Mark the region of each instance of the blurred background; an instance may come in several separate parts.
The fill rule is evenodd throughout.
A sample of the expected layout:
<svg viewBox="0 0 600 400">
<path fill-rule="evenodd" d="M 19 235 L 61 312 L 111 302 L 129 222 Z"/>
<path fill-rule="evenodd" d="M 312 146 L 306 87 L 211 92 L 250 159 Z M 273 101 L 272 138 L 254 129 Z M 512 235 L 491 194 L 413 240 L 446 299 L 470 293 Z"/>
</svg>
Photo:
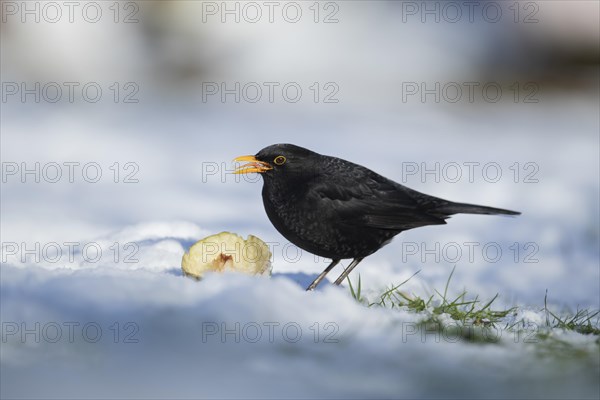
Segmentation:
<svg viewBox="0 0 600 400">
<path fill-rule="evenodd" d="M 394 242 L 363 262 L 351 276 L 373 292 L 404 280 L 420 269 L 409 290 L 430 291 L 443 287 L 454 265 L 454 291 L 466 290 L 488 298 L 499 292 L 502 304 L 541 307 L 547 289 L 550 302 L 571 309 L 600 306 L 599 227 L 599 64 L 600 60 L 599 3 L 594 1 L 480 1 L 466 7 L 462 2 L 341 1 L 327 2 L 211 2 L 193 1 L 77 2 L 72 6 L 62 3 L 1 1 L 1 152 L 2 166 L 1 203 L 2 269 L 12 268 L 140 270 L 177 275 L 185 248 L 205 235 L 225 231 L 256 235 L 277 246 L 273 252 L 274 274 L 304 284 L 328 264 L 307 253 L 297 258 L 269 222 L 262 208 L 260 178 L 230 176 L 233 157 L 254 153 L 270 144 L 288 142 L 359 163 L 412 188 L 442 198 L 522 211 L 520 217 L 456 216 L 444 227 L 430 227 L 402 233 Z M 22 249 L 50 243 L 98 241 L 106 249 L 114 242 L 139 244 L 138 262 L 129 264 L 107 257 L 92 264 L 78 256 L 50 263 L 22 253 Z M 463 258 L 425 256 L 422 250 L 459 243 Z M 488 242 L 501 249 L 502 256 L 490 262 L 480 251 Z M 467 256 L 465 242 L 479 244 L 472 261 Z M 420 246 L 417 255 L 406 255 L 406 242 Z M 460 178 L 444 167 L 460 165 Z M 67 165 L 73 165 L 73 179 L 69 179 Z M 61 178 L 55 179 L 56 164 L 60 166 Z M 467 165 L 475 165 L 472 180 Z"/>
</svg>

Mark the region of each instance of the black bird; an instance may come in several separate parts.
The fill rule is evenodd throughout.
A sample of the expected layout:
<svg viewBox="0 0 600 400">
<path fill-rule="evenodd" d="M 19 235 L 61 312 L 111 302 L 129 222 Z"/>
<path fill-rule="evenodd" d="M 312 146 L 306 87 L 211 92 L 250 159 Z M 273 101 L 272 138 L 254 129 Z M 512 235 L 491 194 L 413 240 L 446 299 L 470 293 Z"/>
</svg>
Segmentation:
<svg viewBox="0 0 600 400">
<path fill-rule="evenodd" d="M 258 172 L 264 179 L 262 194 L 264 206 L 268 217 L 277 230 L 288 240 L 302 249 L 319 256 L 333 259 L 330 264 L 306 290 L 313 290 L 329 272 L 343 259 L 354 259 L 335 282 L 338 286 L 361 260 L 377 251 L 402 231 L 424 226 L 446 224 L 445 220 L 455 213 L 519 215 L 519 212 L 502 209 L 448 201 L 421 193 L 394 182 L 362 166 L 339 158 L 326 156 L 292 144 L 275 144 L 262 149 L 254 156 L 242 156 L 233 160 L 250 162 L 234 170 L 236 174 Z"/>
</svg>

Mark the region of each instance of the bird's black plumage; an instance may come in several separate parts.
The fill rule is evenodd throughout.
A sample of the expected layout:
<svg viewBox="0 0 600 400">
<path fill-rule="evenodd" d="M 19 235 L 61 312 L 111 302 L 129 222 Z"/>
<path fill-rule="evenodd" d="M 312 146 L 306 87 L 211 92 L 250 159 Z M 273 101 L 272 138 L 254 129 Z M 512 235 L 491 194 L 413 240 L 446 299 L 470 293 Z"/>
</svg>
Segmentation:
<svg viewBox="0 0 600 400">
<path fill-rule="evenodd" d="M 423 226 L 445 224 L 446 219 L 456 213 L 518 215 L 518 212 L 482 206 L 451 202 L 415 191 L 386 178 L 362 166 L 339 158 L 322 155 L 301 147 L 289 144 L 277 144 L 262 149 L 254 156 L 253 165 L 262 167 L 251 171 L 260 172 L 264 180 L 262 194 L 265 210 L 274 227 L 288 240 L 308 252 L 335 260 L 332 264 L 309 289 L 313 288 L 340 259 L 353 258 L 356 263 L 379 249 L 402 231 Z"/>
</svg>

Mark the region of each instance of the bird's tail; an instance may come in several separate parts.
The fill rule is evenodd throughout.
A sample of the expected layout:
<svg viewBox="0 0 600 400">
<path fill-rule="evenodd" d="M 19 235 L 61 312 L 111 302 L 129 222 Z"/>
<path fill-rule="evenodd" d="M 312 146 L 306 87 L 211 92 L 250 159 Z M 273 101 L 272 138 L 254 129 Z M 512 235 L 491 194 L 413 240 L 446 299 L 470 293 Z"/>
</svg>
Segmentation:
<svg viewBox="0 0 600 400">
<path fill-rule="evenodd" d="M 448 202 L 447 204 L 440 205 L 434 209 L 436 213 L 448 215 L 459 214 L 459 213 L 466 214 L 476 214 L 499 215 L 519 215 L 522 213 L 518 212 L 504 209 L 475 205 L 471 204 L 461 203 Z"/>
</svg>

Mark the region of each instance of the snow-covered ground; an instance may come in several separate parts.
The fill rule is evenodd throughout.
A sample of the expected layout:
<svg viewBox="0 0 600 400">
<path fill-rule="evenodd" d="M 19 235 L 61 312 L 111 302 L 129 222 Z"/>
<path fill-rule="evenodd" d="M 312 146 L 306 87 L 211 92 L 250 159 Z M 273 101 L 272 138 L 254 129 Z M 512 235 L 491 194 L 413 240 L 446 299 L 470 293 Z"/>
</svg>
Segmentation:
<svg viewBox="0 0 600 400">
<path fill-rule="evenodd" d="M 452 332 L 425 335 L 416 330 L 419 316 L 402 311 L 367 308 L 351 299 L 345 290 L 330 287 L 316 293 L 307 293 L 284 274 L 270 280 L 237 276 L 212 276 L 199 283 L 165 272 L 100 270 L 54 271 L 5 267 L 2 272 L 3 321 L 21 321 L 16 330 L 29 329 L 25 341 L 21 340 L 22 331 L 7 336 L 2 348 L 2 398 L 248 398 L 415 398 L 527 398 L 597 398 L 598 349 L 595 337 L 555 332 L 566 344 L 538 343 L 532 335 L 519 336 L 505 331 L 491 332 L 501 341 L 487 345 L 464 343 Z M 35 322 L 40 324 L 37 342 Z"/>
<path fill-rule="evenodd" d="M 7 124 L 3 127 L 3 160 L 16 159 L 18 150 L 25 162 L 96 160 L 105 169 L 114 163 L 137 162 L 139 183 L 98 182 L 24 184 L 13 179 L 2 187 L 2 222 L 3 260 L 1 272 L 2 350 L 2 398 L 324 397 L 491 397 L 598 398 L 598 337 L 554 330 L 557 343 L 538 340 L 533 333 L 544 326 L 543 301 L 546 288 L 552 309 L 598 308 L 597 209 L 597 151 L 592 118 L 579 120 L 581 134 L 564 136 L 560 123 L 546 121 L 548 115 L 532 113 L 526 123 L 499 122 L 502 136 L 494 136 L 474 120 L 471 132 L 451 132 L 430 122 L 415 135 L 409 121 L 393 123 L 365 135 L 366 121 L 342 122 L 317 133 L 315 121 L 278 129 L 256 124 L 242 128 L 232 123 L 220 128 L 209 118 L 188 121 L 175 117 L 152 133 L 129 125 L 127 136 L 107 123 L 88 125 L 66 120 L 26 134 Z M 271 142 L 293 142 L 363 163 L 401 181 L 402 161 L 435 162 L 496 161 L 506 169 L 515 162 L 539 164 L 538 183 L 515 183 L 510 179 L 455 183 L 413 180 L 407 185 L 438 196 L 521 210 L 521 217 L 457 216 L 446 225 L 407 232 L 367 260 L 350 276 L 356 282 L 359 273 L 364 291 L 373 295 L 421 270 L 403 289 L 423 297 L 443 289 L 453 265 L 457 267 L 448 292 L 455 296 L 463 289 L 487 302 L 498 292 L 497 309 L 518 305 L 535 330 L 520 336 L 499 326 L 497 344 L 473 344 L 459 340 L 451 333 L 423 335 L 415 324 L 427 316 L 394 309 L 367 308 L 352 299 L 347 289 L 330 287 L 327 281 L 318 292 L 306 293 L 303 289 L 327 263 L 288 245 L 269 224 L 260 201 L 260 182 L 236 181 L 229 175 L 202 175 L 202 162 L 230 167 L 231 157 L 252 152 Z M 195 240 L 223 230 L 257 235 L 272 245 L 274 272 L 272 280 L 229 275 L 212 276 L 198 283 L 181 275 L 180 264 L 183 253 Z M 495 243 L 503 249 L 503 257 L 491 261 L 478 252 L 469 257 L 466 242 Z M 437 241 L 442 247 L 457 243 L 464 253 L 461 260 L 452 263 L 453 253 L 426 253 L 419 245 L 432 249 Z M 538 245 L 530 263 L 509 249 L 515 242 L 522 246 L 530 242 Z M 538 123 L 549 128 L 543 136 L 529 133 Z M 50 154 L 46 150 L 56 141 L 70 145 Z M 163 129 L 178 133 L 176 137 L 157 133 Z M 223 142 L 227 135 L 237 139 Z"/>
<path fill-rule="evenodd" d="M 0 398 L 599 398 L 600 361 L 598 336 L 546 328 L 545 293 L 550 309 L 560 315 L 600 308 L 598 91 L 541 89 L 537 103 L 514 103 L 508 82 L 501 80 L 506 96 L 498 103 L 403 102 L 400 88 L 405 81 L 482 81 L 476 65 L 501 27 L 489 25 L 473 35 L 466 26 L 402 24 L 384 16 L 393 8 L 367 8 L 348 1 L 338 25 L 311 27 L 257 25 L 246 31 L 221 26 L 202 39 L 202 51 L 223 63 L 207 78 L 216 81 L 298 82 L 308 94 L 311 83 L 337 82 L 339 103 L 286 103 L 202 102 L 196 86 L 172 88 L 143 67 L 150 55 L 133 56 L 134 26 L 86 27 L 74 38 L 67 24 L 58 31 L 40 24 L 14 39 L 20 28 L 3 31 L 2 80 L 95 81 L 106 89 L 115 79 L 124 82 L 135 76 L 140 87 L 138 104 L 2 102 L 1 128 L 1 236 L 0 297 L 1 343 Z M 260 177 L 231 175 L 232 159 L 284 141 L 360 163 L 412 188 L 447 199 L 518 210 L 521 217 L 455 216 L 447 224 L 403 232 L 390 244 L 365 260 L 350 276 L 369 298 L 421 271 L 402 287 L 403 292 L 425 298 L 442 291 L 454 267 L 448 298 L 464 291 L 486 303 L 498 293 L 493 309 L 519 308 L 488 331 L 493 343 L 475 343 L 457 338 L 451 329 L 426 333 L 417 325 L 431 315 L 396 308 L 366 307 L 353 299 L 347 287 L 335 288 L 325 281 L 317 291 L 307 294 L 304 289 L 329 263 L 288 244 L 270 224 L 262 208 Z M 273 276 L 269 279 L 230 274 L 209 276 L 200 283 L 181 275 L 181 256 L 196 240 L 223 231 L 256 235 L 272 246 Z M 33 50 L 20 60 L 17 49 L 36 43 L 40 34 L 51 44 L 71 37 L 78 56 L 69 61 L 64 46 L 46 62 Z M 183 19 L 179 30 L 197 26 Z M 518 321 L 526 330 L 504 328 Z M 358 7 L 355 16 L 346 7 Z"/>
</svg>

